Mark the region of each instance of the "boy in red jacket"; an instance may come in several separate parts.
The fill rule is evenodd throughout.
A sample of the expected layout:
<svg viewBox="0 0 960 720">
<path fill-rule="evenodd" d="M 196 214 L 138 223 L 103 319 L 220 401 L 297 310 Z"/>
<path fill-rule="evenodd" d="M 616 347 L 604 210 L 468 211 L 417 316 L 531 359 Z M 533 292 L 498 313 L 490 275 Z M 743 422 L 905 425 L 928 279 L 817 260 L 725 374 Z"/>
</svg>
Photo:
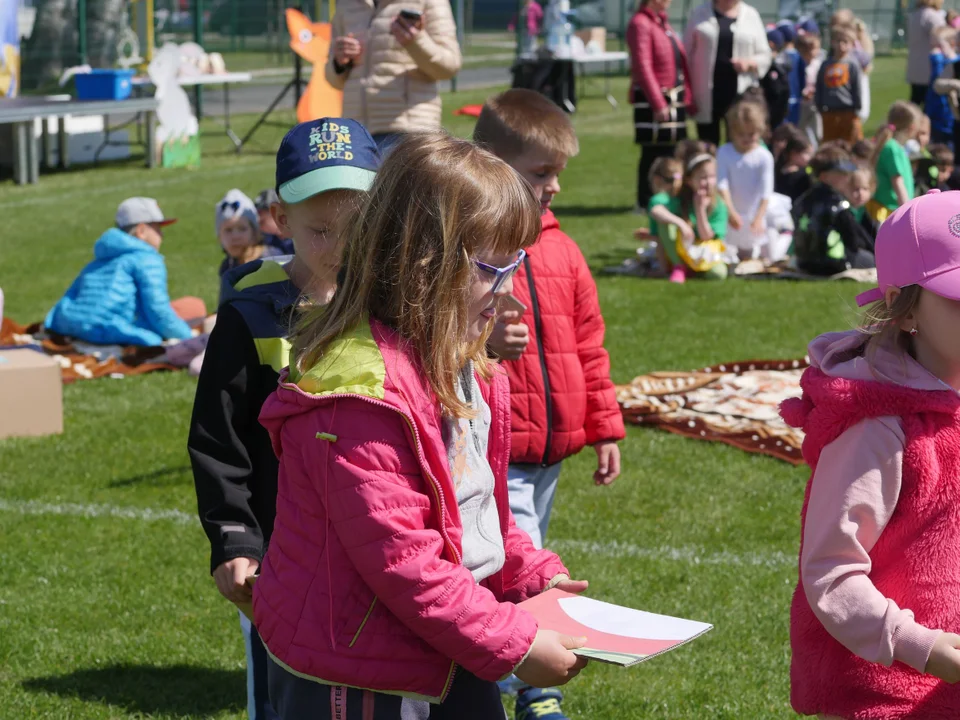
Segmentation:
<svg viewBox="0 0 960 720">
<path fill-rule="evenodd" d="M 542 233 L 514 278 L 513 295 L 527 310 L 508 310 L 501 315 L 487 348 L 502 359 L 510 380 L 512 419 L 512 446 L 509 473 L 510 505 L 518 526 L 529 534 L 536 548 L 543 546 L 562 462 L 589 444 L 595 448 L 599 462 L 593 479 L 597 485 L 610 485 L 620 474 L 620 452 L 617 443 L 626 435 L 610 374 L 609 356 L 603 346 L 605 328 L 600 310 L 596 286 L 586 262 L 576 243 L 559 229 L 559 224 L 549 208 L 553 198 L 560 190 L 558 175 L 579 149 L 575 131 L 567 115 L 549 99 L 531 90 L 513 89 L 489 99 L 480 112 L 473 140 L 504 160 L 532 185 L 542 202 Z M 524 688 L 517 696 L 516 720 L 562 720 L 559 690 Z"/>
</svg>

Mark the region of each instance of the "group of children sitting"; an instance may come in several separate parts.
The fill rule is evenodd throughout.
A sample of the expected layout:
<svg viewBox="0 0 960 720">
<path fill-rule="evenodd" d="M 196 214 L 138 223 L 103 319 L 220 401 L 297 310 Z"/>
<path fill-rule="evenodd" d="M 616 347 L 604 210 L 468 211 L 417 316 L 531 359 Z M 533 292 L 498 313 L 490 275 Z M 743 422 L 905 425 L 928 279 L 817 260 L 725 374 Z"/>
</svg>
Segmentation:
<svg viewBox="0 0 960 720">
<path fill-rule="evenodd" d="M 813 21 L 779 24 L 770 30 L 770 46 L 779 51 L 778 62 L 782 78 L 790 78 L 790 91 L 771 95 L 768 83 L 744 94 L 725 117 L 729 142 L 718 149 L 694 139 L 678 143 L 673 157 L 659 158 L 651 169 L 650 182 L 656 193 L 648 205 L 649 233 L 657 242 L 657 263 L 663 275 L 680 284 L 690 277 L 725 279 L 730 265 L 758 258 L 770 263 L 791 259 L 797 269 L 813 275 L 833 275 L 852 269 L 874 268 L 873 249 L 878 227 L 898 207 L 928 190 L 960 188 L 960 178 L 955 176 L 952 142 L 917 105 L 899 100 L 890 107 L 886 121 L 873 139 L 863 139 L 861 119 L 869 114 L 869 76 L 873 49 L 862 23 L 845 9 L 832 16 L 830 54 L 820 59 L 818 29 Z M 960 80 L 945 78 L 935 85 L 943 93 L 960 92 Z M 957 37 L 950 27 L 938 34 L 941 55 Z M 781 122 L 771 128 L 771 117 Z"/>
</svg>

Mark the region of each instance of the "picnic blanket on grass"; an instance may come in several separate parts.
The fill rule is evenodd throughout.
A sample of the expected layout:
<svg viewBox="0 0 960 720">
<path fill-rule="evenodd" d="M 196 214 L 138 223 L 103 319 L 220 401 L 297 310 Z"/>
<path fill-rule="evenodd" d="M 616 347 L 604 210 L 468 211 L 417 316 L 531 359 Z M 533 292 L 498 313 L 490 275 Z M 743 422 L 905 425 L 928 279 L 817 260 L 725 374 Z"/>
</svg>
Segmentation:
<svg viewBox="0 0 960 720">
<path fill-rule="evenodd" d="M 725 443 L 751 453 L 765 454 L 796 465 L 803 464 L 801 452 L 804 433 L 787 425 L 779 416 L 779 405 L 783 400 L 801 395 L 800 378 L 809 361 L 805 358 L 800 360 L 753 360 L 722 364 L 691 372 L 656 372 L 638 377 L 630 384 L 617 387 L 618 400 L 625 420 L 633 424 L 656 427 L 691 438 Z"/>
<path fill-rule="evenodd" d="M 143 374 L 157 371 L 178 369 L 175 365 L 159 361 L 167 349 L 163 347 L 148 347 L 87 344 L 55 333 L 45 331 L 39 322 L 24 327 L 5 317 L 0 326 L 0 348 L 19 347 L 33 347 L 58 360 L 61 366 L 62 379 L 65 384 L 78 380 Z"/>
<path fill-rule="evenodd" d="M 734 270 L 734 275 L 748 279 L 770 279 L 816 281 L 837 280 L 849 280 L 864 283 L 877 284 L 877 272 L 876 268 L 862 269 L 852 269 L 830 276 L 820 276 L 807 273 L 794 266 L 791 261 L 768 264 L 760 260 L 748 260 L 738 264 Z"/>
</svg>

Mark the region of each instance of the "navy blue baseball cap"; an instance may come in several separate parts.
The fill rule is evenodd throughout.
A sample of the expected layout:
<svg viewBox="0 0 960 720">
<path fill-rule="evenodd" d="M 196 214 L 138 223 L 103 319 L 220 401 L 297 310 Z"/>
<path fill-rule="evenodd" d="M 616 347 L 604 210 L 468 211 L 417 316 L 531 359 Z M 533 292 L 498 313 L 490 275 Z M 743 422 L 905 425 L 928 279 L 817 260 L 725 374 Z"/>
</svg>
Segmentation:
<svg viewBox="0 0 960 720">
<path fill-rule="evenodd" d="M 783 36 L 786 43 L 793 43 L 796 39 L 796 30 L 792 22 L 786 19 L 780 21 L 775 25 L 775 29 L 779 30 Z"/>
<path fill-rule="evenodd" d="M 322 118 L 298 124 L 287 133 L 279 147 L 276 160 L 276 188 L 281 200 L 290 203 L 298 203 L 323 192 L 340 189 L 368 191 L 372 185 L 380 163 L 380 156 L 375 142 L 362 124 L 353 120 L 341 118 Z"/>
<path fill-rule="evenodd" d="M 785 41 L 783 33 L 778 28 L 772 28 L 767 30 L 767 40 L 779 51 L 784 47 Z"/>
</svg>

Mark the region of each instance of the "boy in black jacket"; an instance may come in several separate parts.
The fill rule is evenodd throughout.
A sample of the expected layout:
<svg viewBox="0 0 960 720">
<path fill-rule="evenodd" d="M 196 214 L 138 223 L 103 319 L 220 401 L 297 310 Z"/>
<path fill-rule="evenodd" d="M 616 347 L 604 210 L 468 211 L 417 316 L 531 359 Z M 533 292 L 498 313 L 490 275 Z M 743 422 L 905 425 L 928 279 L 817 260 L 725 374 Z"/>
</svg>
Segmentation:
<svg viewBox="0 0 960 720">
<path fill-rule="evenodd" d="M 344 216 L 354 208 L 372 184 L 380 158 L 374 142 L 361 123 L 337 118 L 327 118 L 300 124 L 287 133 L 277 153 L 276 182 L 279 199 L 270 209 L 279 227 L 295 243 L 295 256 L 259 260 L 236 268 L 224 276 L 217 322 L 208 343 L 197 389 L 188 442 L 197 495 L 200 520 L 211 543 L 211 572 L 221 595 L 241 607 L 251 603 L 251 590 L 245 581 L 258 570 L 273 528 L 279 466 L 267 433 L 257 420 L 263 403 L 276 388 L 280 371 L 287 366 L 290 346 L 286 339 L 298 300 L 302 296 L 313 303 L 328 303 L 335 289 L 339 255 L 339 233 Z M 251 720 L 277 717 L 267 699 L 266 654 L 258 635 L 243 613 L 240 617 L 247 648 L 249 709 Z"/>
<path fill-rule="evenodd" d="M 874 240 L 856 220 L 846 196 L 850 189 L 851 176 L 857 169 L 846 149 L 837 143 L 829 143 L 821 146 L 811 162 L 811 168 L 817 178 L 817 183 L 794 203 L 792 211 L 795 226 L 794 237 L 794 251 L 798 269 L 814 275 L 830 276 L 850 269 L 862 269 L 876 267 L 873 249 Z"/>
</svg>

